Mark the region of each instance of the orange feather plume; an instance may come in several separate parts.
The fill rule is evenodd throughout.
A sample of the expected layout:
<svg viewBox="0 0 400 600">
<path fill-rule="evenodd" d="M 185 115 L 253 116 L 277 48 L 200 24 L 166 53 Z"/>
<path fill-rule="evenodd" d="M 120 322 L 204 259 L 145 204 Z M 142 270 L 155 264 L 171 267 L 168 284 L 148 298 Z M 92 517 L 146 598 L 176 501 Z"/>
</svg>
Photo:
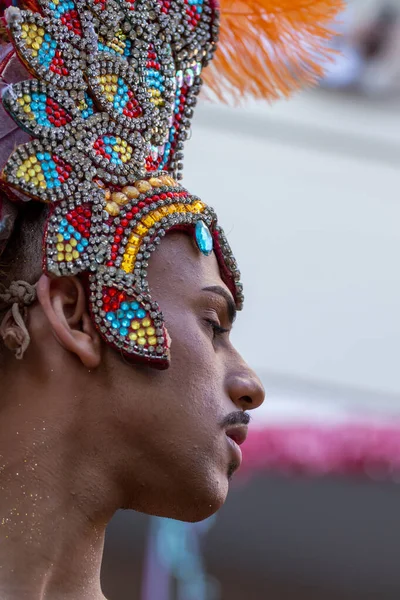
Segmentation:
<svg viewBox="0 0 400 600">
<path fill-rule="evenodd" d="M 217 51 L 213 61 L 204 72 L 204 79 L 210 90 L 222 101 L 238 100 L 247 96 L 271 101 L 288 96 L 301 88 L 316 84 L 323 74 L 324 68 L 335 52 L 328 47 L 328 42 L 333 36 L 332 24 L 338 15 L 344 8 L 344 0 L 220 0 L 221 20 L 220 37 Z"/>
</svg>

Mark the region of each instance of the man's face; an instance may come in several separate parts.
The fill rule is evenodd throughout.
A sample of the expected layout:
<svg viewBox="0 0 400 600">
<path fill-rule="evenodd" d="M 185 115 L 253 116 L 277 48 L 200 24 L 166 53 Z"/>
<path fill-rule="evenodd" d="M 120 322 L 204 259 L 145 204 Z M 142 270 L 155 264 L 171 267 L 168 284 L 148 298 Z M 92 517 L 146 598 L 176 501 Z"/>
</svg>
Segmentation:
<svg viewBox="0 0 400 600">
<path fill-rule="evenodd" d="M 148 513 L 191 521 L 203 519 L 214 513 L 225 502 L 229 479 L 240 463 L 240 450 L 233 440 L 242 442 L 247 425 L 243 411 L 257 407 L 263 402 L 264 392 L 261 383 L 232 346 L 230 336 L 234 315 L 234 303 L 231 293 L 221 278 L 215 254 L 207 257 L 201 254 L 190 237 L 182 233 L 172 233 L 166 237 L 150 259 L 148 272 L 151 295 L 159 302 L 171 340 L 171 365 L 167 371 L 158 371 L 146 366 L 131 366 L 109 348 L 104 358 L 109 379 L 103 401 L 109 404 L 108 434 L 114 441 L 109 458 L 114 465 L 117 482 L 126 492 L 126 506 Z"/>
</svg>

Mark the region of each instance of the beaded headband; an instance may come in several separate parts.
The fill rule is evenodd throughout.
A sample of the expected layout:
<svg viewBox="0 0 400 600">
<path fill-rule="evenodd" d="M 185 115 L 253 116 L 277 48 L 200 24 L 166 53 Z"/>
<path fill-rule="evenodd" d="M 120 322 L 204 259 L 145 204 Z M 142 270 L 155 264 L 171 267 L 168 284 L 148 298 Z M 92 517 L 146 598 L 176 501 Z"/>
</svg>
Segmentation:
<svg viewBox="0 0 400 600">
<path fill-rule="evenodd" d="M 219 11 L 215 0 L 38 0 L 37 12 L 10 8 L 6 11 L 7 28 L 18 56 L 33 78 L 7 87 L 3 95 L 3 105 L 17 124 L 34 139 L 18 147 L 10 157 L 2 173 L 3 185 L 51 207 L 44 238 L 43 272 L 55 276 L 87 274 L 90 309 L 98 330 L 106 342 L 126 355 L 160 368 L 169 365 L 169 339 L 158 304 L 151 297 L 147 277 L 149 258 L 167 232 L 178 228 L 192 233 L 199 249 L 205 256 L 215 251 L 223 279 L 233 293 L 239 311 L 243 302 L 240 274 L 225 235 L 218 224 L 215 212 L 176 181 L 181 178 L 183 150 L 201 81 L 200 75 L 214 55 L 219 27 Z"/>
</svg>

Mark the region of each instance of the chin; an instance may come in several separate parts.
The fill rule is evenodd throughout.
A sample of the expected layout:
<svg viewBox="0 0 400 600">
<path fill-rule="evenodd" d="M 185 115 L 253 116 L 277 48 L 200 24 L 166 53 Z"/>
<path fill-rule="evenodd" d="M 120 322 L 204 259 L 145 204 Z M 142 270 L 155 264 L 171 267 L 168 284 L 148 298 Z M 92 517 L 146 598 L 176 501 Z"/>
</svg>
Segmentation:
<svg viewBox="0 0 400 600">
<path fill-rule="evenodd" d="M 131 508 L 155 516 L 173 519 L 193 523 L 202 521 L 208 518 L 218 511 L 224 505 L 228 492 L 229 484 L 227 475 L 222 476 L 211 479 L 209 478 L 200 485 L 198 479 L 195 485 L 189 486 L 188 483 L 162 504 L 159 503 L 149 502 L 145 507 L 131 506 Z"/>
<path fill-rule="evenodd" d="M 170 518 L 193 523 L 205 520 L 213 515 L 222 507 L 226 500 L 229 488 L 228 476 L 225 475 L 217 478 L 212 481 L 208 480 L 207 484 L 200 488 L 196 487 L 191 495 L 191 499 L 187 498 L 185 502 L 181 502 L 177 505 L 173 515 L 164 515 Z"/>
</svg>

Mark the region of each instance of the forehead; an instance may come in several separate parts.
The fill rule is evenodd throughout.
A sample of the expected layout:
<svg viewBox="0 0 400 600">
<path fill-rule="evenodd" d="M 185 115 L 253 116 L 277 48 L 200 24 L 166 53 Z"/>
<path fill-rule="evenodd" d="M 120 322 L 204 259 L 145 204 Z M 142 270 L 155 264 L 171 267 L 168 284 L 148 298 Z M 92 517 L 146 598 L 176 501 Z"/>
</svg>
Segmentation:
<svg viewBox="0 0 400 600">
<path fill-rule="evenodd" d="M 221 277 L 218 262 L 214 253 L 209 256 L 204 256 L 199 250 L 190 232 L 170 232 L 162 241 L 160 245 L 153 253 L 149 260 L 148 275 L 150 290 L 154 299 L 160 301 L 161 309 L 163 302 L 174 299 L 189 297 L 205 287 L 219 285 L 229 291 Z"/>
</svg>

